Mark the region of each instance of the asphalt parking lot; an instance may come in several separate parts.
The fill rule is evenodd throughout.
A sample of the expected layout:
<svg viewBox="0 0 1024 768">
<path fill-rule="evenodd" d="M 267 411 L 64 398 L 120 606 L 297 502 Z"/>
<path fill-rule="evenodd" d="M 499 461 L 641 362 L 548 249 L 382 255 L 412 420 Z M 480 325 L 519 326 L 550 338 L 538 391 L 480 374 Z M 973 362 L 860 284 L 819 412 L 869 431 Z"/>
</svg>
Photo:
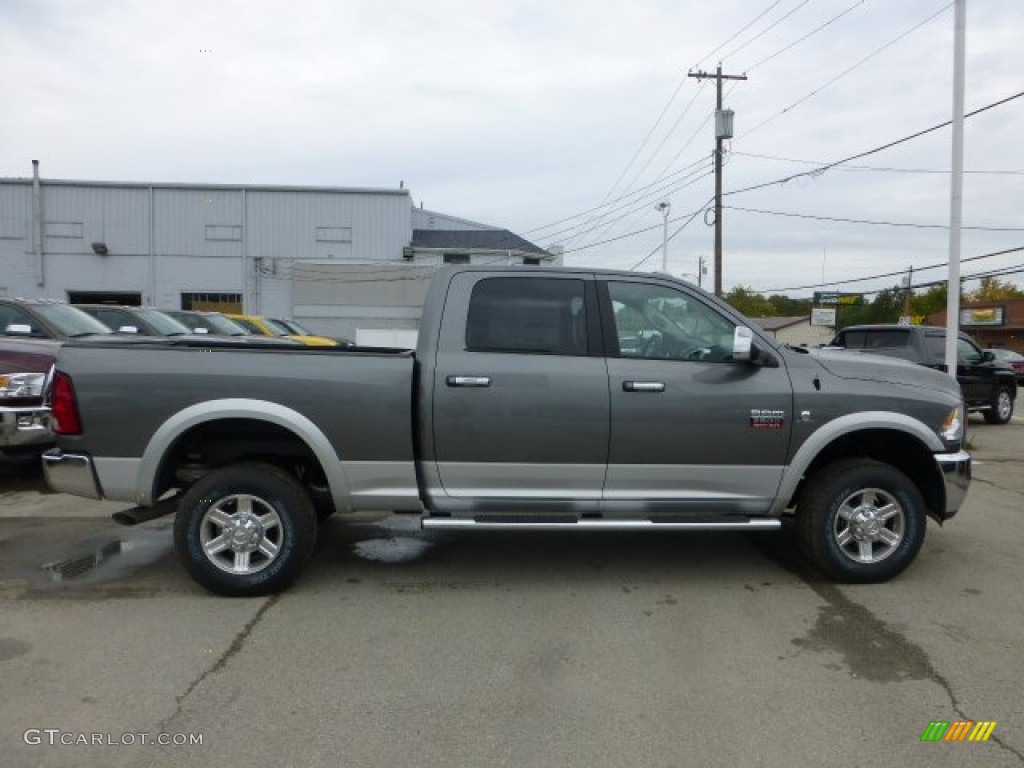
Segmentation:
<svg viewBox="0 0 1024 768">
<path fill-rule="evenodd" d="M 308 572 L 290 592 L 270 598 L 233 600 L 209 596 L 187 578 L 171 552 L 169 518 L 126 529 L 106 516 L 124 507 L 46 493 L 34 472 L 0 475 L 0 760 L 3 766 L 177 766 L 190 759 L 202 765 L 303 766 L 1024 766 L 1024 567 L 1024 421 L 997 428 L 972 417 L 969 429 L 976 474 L 966 506 L 944 529 L 930 522 L 923 550 L 910 570 L 889 584 L 852 587 L 827 583 L 792 554 L 783 534 L 641 535 L 425 534 L 410 520 L 349 525 L 328 521 Z M 989 741 L 921 743 L 931 721 L 996 721 Z M 202 744 L 151 745 L 158 736 Z"/>
</svg>

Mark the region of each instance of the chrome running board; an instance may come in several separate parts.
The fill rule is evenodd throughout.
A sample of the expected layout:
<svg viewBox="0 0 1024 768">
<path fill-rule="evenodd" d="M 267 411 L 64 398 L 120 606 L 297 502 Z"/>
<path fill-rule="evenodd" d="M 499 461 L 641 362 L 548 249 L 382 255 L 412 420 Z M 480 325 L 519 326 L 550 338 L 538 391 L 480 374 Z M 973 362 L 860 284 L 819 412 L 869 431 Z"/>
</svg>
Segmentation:
<svg viewBox="0 0 1024 768">
<path fill-rule="evenodd" d="M 486 518 L 425 517 L 421 521 L 422 528 L 436 530 L 538 531 L 661 531 L 668 530 L 711 531 L 741 530 L 746 531 L 768 531 L 781 529 L 783 523 L 778 519 L 744 519 L 733 521 L 680 521 L 662 522 L 646 519 L 583 519 L 571 523 L 563 520 L 546 522 L 534 516 L 519 522 L 506 519 L 490 521 Z"/>
</svg>

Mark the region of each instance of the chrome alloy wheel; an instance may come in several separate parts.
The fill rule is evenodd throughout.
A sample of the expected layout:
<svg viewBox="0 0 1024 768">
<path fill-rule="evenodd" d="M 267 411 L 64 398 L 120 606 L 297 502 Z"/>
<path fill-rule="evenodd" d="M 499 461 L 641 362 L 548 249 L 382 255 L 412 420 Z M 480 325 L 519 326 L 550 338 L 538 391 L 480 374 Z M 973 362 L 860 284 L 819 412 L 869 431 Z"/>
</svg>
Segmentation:
<svg viewBox="0 0 1024 768">
<path fill-rule="evenodd" d="M 1000 421 L 1005 423 L 1011 419 L 1013 408 L 1013 400 L 1010 395 L 1009 391 L 1004 388 L 998 392 L 996 403 L 996 408 Z"/>
<path fill-rule="evenodd" d="M 883 490 L 875 488 L 866 488 L 850 495 L 842 502 L 836 515 L 833 530 L 836 543 L 846 556 L 859 563 L 875 563 L 885 559 L 894 552 L 903 540 L 906 522 L 904 510 L 895 497 Z"/>
<path fill-rule="evenodd" d="M 225 572 L 237 575 L 246 575 L 259 572 L 271 564 L 279 554 L 284 534 L 281 519 L 273 506 L 260 497 L 247 494 L 235 494 L 220 499 L 206 510 L 200 524 L 200 543 L 203 551 L 209 561 Z"/>
</svg>

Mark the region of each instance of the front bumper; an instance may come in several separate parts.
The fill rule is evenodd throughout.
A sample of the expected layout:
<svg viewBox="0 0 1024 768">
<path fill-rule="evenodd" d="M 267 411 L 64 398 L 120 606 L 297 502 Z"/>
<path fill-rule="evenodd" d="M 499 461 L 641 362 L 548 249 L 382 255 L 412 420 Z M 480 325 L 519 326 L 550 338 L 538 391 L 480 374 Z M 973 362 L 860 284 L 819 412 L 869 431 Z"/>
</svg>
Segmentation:
<svg viewBox="0 0 1024 768">
<path fill-rule="evenodd" d="M 56 491 L 93 499 L 102 499 L 100 488 L 91 458 L 87 455 L 63 453 L 58 447 L 42 453 L 42 461 L 45 478 L 50 488 Z"/>
<path fill-rule="evenodd" d="M 942 520 L 947 520 L 955 515 L 964 501 L 970 484 L 972 460 L 970 454 L 962 450 L 955 453 L 947 454 L 936 454 L 935 459 L 942 474 L 945 490 L 945 510 L 939 510 Z"/>
<path fill-rule="evenodd" d="M 19 449 L 34 446 L 45 446 L 53 443 L 55 438 L 51 428 L 50 408 L 39 405 L 34 406 L 0 406 L 0 451 L 7 449 Z"/>
</svg>

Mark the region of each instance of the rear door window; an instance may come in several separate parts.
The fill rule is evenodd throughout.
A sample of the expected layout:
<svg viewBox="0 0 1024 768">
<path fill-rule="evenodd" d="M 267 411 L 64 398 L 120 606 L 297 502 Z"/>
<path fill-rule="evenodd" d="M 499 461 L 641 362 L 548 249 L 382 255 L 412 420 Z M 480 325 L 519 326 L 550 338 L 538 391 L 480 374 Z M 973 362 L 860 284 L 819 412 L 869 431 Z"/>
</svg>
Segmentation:
<svg viewBox="0 0 1024 768">
<path fill-rule="evenodd" d="M 470 300 L 465 342 L 467 351 L 582 356 L 587 354 L 588 344 L 584 281 L 571 279 L 519 278 L 489 278 L 480 281 L 474 286 Z"/>
</svg>

